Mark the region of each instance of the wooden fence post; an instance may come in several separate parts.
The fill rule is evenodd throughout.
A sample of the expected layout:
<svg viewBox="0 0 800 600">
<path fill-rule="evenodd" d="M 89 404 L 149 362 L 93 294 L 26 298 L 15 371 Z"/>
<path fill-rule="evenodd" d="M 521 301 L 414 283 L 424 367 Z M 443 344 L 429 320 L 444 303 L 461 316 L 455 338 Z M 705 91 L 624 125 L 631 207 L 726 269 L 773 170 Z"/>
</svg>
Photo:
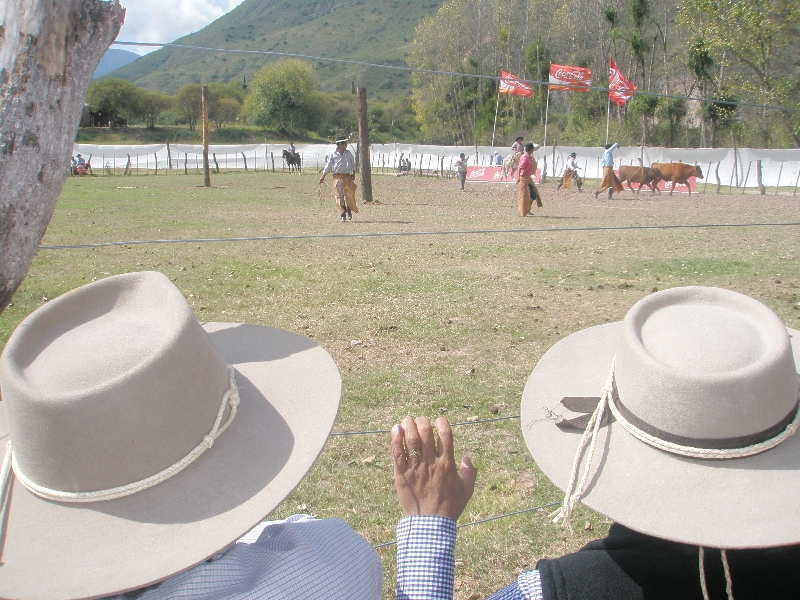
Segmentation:
<svg viewBox="0 0 800 600">
<path fill-rule="evenodd" d="M 765 195 L 765 188 L 762 181 L 762 163 L 761 159 L 756 160 L 757 172 L 756 170 L 757 178 L 757 183 L 760 195 Z"/>
<path fill-rule="evenodd" d="M 776 184 L 775 194 L 773 195 L 777 196 L 779 188 L 781 175 L 782 175 L 782 170 L 784 162 L 785 161 L 781 161 L 779 171 L 778 178 Z"/>
<path fill-rule="evenodd" d="M 749 174 L 751 169 L 752 163 L 752 161 L 749 161 L 747 172 L 742 186 L 742 195 L 745 195 L 746 191 L 746 185 L 749 178 Z"/>
<path fill-rule="evenodd" d="M 357 102 L 359 142 L 358 151 L 360 162 L 361 193 L 363 202 L 368 203 L 373 202 L 373 193 L 371 181 L 371 175 L 369 131 L 367 109 L 367 90 L 363 87 L 356 88 Z"/>
<path fill-rule="evenodd" d="M 208 86 L 204 84 L 201 88 L 202 120 L 202 134 L 203 156 L 204 187 L 211 187 L 209 163 L 209 132 L 208 115 L 209 93 Z"/>
</svg>

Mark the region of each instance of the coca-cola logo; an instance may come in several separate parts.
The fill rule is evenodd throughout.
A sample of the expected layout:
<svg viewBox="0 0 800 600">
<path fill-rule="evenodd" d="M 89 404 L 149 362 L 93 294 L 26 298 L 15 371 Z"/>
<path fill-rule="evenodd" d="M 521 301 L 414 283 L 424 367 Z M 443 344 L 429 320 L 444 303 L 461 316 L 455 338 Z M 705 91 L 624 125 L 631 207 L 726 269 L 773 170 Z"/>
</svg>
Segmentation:
<svg viewBox="0 0 800 600">
<path fill-rule="evenodd" d="M 563 69 L 557 69 L 553 77 L 563 81 L 567 80 L 578 81 L 583 81 L 587 78 L 586 74 L 580 71 L 575 71 Z"/>
<path fill-rule="evenodd" d="M 483 177 L 485 173 L 485 168 L 480 168 L 482 169 L 477 169 L 473 170 L 470 174 L 470 178 L 476 178 Z"/>
</svg>

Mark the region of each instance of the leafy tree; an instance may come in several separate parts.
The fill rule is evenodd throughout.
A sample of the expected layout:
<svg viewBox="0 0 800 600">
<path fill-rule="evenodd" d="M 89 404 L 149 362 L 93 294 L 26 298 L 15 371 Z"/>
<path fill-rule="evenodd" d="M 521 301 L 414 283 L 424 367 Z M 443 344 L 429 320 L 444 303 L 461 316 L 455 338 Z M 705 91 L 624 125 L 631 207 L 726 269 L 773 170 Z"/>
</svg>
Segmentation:
<svg viewBox="0 0 800 600">
<path fill-rule="evenodd" d="M 226 97 L 213 99 L 210 103 L 209 112 L 209 118 L 215 125 L 217 131 L 221 131 L 224 124 L 234 122 L 238 117 L 241 107 L 241 103 L 232 98 Z"/>
<path fill-rule="evenodd" d="M 737 101 L 736 97 L 723 87 L 713 95 L 713 100 L 705 106 L 706 117 L 712 124 L 711 148 L 716 147 L 716 137 L 718 130 L 731 125 L 736 122 L 737 114 L 737 106 L 732 103 Z"/>
<path fill-rule="evenodd" d="M 221 131 L 224 125 L 235 121 L 238 117 L 242 107 L 244 97 L 240 84 L 234 84 L 212 83 L 208 85 L 209 97 L 208 115 L 209 120 L 213 122 L 217 131 Z"/>
<path fill-rule="evenodd" d="M 130 117 L 136 113 L 139 89 L 134 85 L 126 80 L 113 78 L 94 81 L 90 84 L 87 94 L 86 102 L 93 111 L 106 113 L 112 121 L 121 116 Z"/>
<path fill-rule="evenodd" d="M 156 121 L 161 114 L 169 109 L 172 105 L 172 98 L 163 92 L 140 89 L 137 92 L 137 104 L 136 113 L 138 117 L 145 121 L 149 128 L 154 128 Z"/>
<path fill-rule="evenodd" d="M 682 120 L 684 119 L 687 113 L 687 108 L 686 101 L 681 98 L 673 98 L 665 98 L 664 101 L 659 103 L 657 114 L 666 126 L 667 132 L 667 147 L 674 147 L 674 141 L 676 136 L 676 132 L 680 129 Z"/>
<path fill-rule="evenodd" d="M 659 98 L 654 96 L 648 96 L 637 94 L 632 98 L 628 104 L 628 109 L 630 114 L 641 117 L 642 127 L 642 134 L 641 145 L 648 145 L 648 122 L 654 118 L 659 104 Z"/>
<path fill-rule="evenodd" d="M 299 59 L 289 59 L 278 61 L 261 69 L 252 80 L 249 94 L 245 102 L 245 112 L 253 118 L 255 123 L 263 127 L 281 130 L 287 133 L 296 133 L 312 129 L 317 125 L 317 119 L 313 110 L 314 104 L 314 90 L 316 83 L 316 74 L 313 66 Z"/>
<path fill-rule="evenodd" d="M 183 121 L 187 123 L 190 130 L 194 131 L 197 122 L 202 116 L 202 109 L 201 84 L 190 84 L 181 87 L 176 92 L 174 102 L 174 108 L 181 117 Z"/>
<path fill-rule="evenodd" d="M 713 82 L 713 70 L 714 61 L 711 55 L 711 46 L 702 38 L 695 38 L 690 45 L 687 66 L 693 75 L 702 98 L 706 98 L 708 89 Z M 706 121 L 707 111 L 701 109 L 701 147 L 707 147 Z"/>
</svg>

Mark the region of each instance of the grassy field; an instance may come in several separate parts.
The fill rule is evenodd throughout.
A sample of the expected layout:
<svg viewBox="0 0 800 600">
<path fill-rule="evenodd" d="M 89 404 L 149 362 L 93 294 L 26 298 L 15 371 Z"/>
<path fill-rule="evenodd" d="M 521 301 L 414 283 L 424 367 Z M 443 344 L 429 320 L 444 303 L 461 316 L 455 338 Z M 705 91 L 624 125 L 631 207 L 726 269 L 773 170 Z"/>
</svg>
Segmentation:
<svg viewBox="0 0 800 600">
<path fill-rule="evenodd" d="M 605 229 L 588 228 L 800 222 L 800 199 L 789 196 L 641 195 L 626 192 L 607 202 L 570 190 L 557 193 L 553 182 L 541 186 L 545 207 L 535 218 L 516 218 L 516 187 L 502 184 L 469 184 L 463 193 L 454 180 L 374 176 L 374 205 L 362 205 L 351 223 L 339 223 L 327 184 L 321 189 L 314 174 L 232 173 L 212 177 L 213 189 L 203 189 L 201 175 L 177 176 L 71 178 L 66 182 L 43 246 L 160 239 L 274 237 L 259 241 L 130 244 L 96 248 L 40 250 L 12 305 L 0 316 L 0 341 L 4 342 L 21 319 L 43 303 L 76 286 L 114 274 L 138 270 L 159 270 L 168 275 L 185 295 L 201 321 L 238 321 L 274 325 L 311 337 L 330 352 L 342 372 L 344 393 L 335 432 L 388 429 L 404 415 L 446 416 L 453 422 L 517 415 L 523 387 L 538 359 L 556 340 L 584 327 L 621 319 L 634 302 L 657 289 L 698 284 L 725 287 L 756 297 L 774 310 L 790 327 L 800 328 L 800 249 L 797 226 L 696 228 Z M 296 491 L 272 514 L 278 519 L 300 511 L 346 519 L 373 544 L 391 541 L 400 514 L 393 492 L 388 434 L 331 437 L 319 461 Z M 482 598 L 511 581 L 520 570 L 533 567 L 539 558 L 573 550 L 607 531 L 608 520 L 581 507 L 574 536 L 552 524 L 543 510 L 468 527 L 459 532 L 455 598 Z M 464 523 L 561 500 L 561 493 L 542 476 L 525 449 L 518 419 L 460 426 L 456 431 L 456 453 L 469 453 L 479 470 L 476 493 L 460 521 Z M 385 598 L 393 597 L 394 548 L 382 548 Z M 407 235 L 416 232 L 479 231 L 475 233 Z"/>
</svg>

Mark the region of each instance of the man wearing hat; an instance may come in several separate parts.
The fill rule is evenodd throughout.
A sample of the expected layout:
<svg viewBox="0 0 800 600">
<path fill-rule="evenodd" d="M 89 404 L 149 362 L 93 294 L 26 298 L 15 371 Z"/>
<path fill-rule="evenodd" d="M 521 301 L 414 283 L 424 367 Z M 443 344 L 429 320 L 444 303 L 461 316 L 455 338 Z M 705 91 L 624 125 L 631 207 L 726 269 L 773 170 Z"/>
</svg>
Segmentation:
<svg viewBox="0 0 800 600">
<path fill-rule="evenodd" d="M 319 183 L 324 183 L 327 172 L 333 172 L 333 194 L 340 212 L 341 223 L 352 219 L 352 212 L 358 212 L 355 197 L 357 187 L 354 180 L 355 176 L 355 160 L 353 154 L 347 149 L 348 137 L 343 137 L 336 140 L 336 150 L 331 156 L 322 173 Z"/>
<path fill-rule="evenodd" d="M 542 357 L 526 383 L 521 405 L 521 425 L 527 446 L 542 471 L 566 493 L 561 508 L 551 516 L 568 524 L 578 501 L 613 520 L 608 536 L 562 558 L 542 560 L 492 597 L 498 600 L 525 599 L 777 599 L 800 598 L 800 436 L 794 435 L 800 423 L 799 390 L 800 332 L 788 329 L 770 309 L 753 299 L 727 289 L 685 286 L 651 294 L 634 305 L 622 321 L 583 329 L 559 341 Z M 437 419 L 438 445 L 428 419 L 407 417 L 391 430 L 395 485 L 404 516 L 397 528 L 397 598 L 451 598 L 456 522 L 473 491 L 476 472 L 467 456 L 456 469 L 450 426 L 444 418 Z"/>
<path fill-rule="evenodd" d="M 541 209 L 543 206 L 539 192 L 533 180 L 537 167 L 537 162 L 533 156 L 533 152 L 540 147 L 536 144 L 528 142 L 525 146 L 525 150 L 522 155 L 519 162 L 518 182 L 518 216 L 523 217 L 528 216 L 532 216 L 531 209 L 533 200 L 535 200 L 538 209 Z"/>
<path fill-rule="evenodd" d="M 612 198 L 614 192 L 620 192 L 624 191 L 624 187 L 615 173 L 613 169 L 614 158 L 613 153 L 619 144 L 615 143 L 613 144 L 605 144 L 604 151 L 601 161 L 603 169 L 603 174 L 600 186 L 593 194 L 596 199 L 603 191 L 608 190 L 608 200 Z"/>
<path fill-rule="evenodd" d="M 571 152 L 567 160 L 565 169 L 561 181 L 557 187 L 558 192 L 562 187 L 569 188 L 571 184 L 571 180 L 574 179 L 579 192 L 581 191 L 582 180 L 579 176 L 577 172 L 579 168 L 576 161 L 576 152 Z"/>
<path fill-rule="evenodd" d="M 0 441 L 4 454 L 0 476 L 0 598 L 57 599 L 104 597 L 133 590 L 140 600 L 175 598 L 379 598 L 382 567 L 375 551 L 343 521 L 299 516 L 265 527 L 261 521 L 283 501 L 300 482 L 323 449 L 335 419 L 341 395 L 341 377 L 330 355 L 309 339 L 280 329 L 239 323 L 198 323 L 181 292 L 162 273 L 144 272 L 109 277 L 67 293 L 32 312 L 11 335 L 0 357 Z"/>
</svg>

